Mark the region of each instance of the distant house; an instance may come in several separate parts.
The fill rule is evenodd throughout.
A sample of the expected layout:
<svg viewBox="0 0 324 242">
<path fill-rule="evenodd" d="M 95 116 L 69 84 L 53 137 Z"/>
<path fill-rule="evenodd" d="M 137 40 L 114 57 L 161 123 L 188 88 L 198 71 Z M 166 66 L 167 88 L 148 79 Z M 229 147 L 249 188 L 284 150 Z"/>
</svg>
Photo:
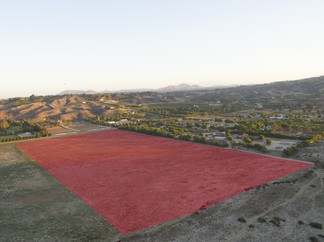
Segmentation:
<svg viewBox="0 0 324 242">
<path fill-rule="evenodd" d="M 272 127 L 270 126 L 264 126 L 264 127 L 259 130 L 271 130 Z"/>
<path fill-rule="evenodd" d="M 34 135 L 30 132 L 27 132 L 23 133 L 17 134 L 18 137 L 30 137 Z"/>
<path fill-rule="evenodd" d="M 218 131 L 214 132 L 208 135 L 207 138 L 209 140 L 225 141 L 226 140 L 226 136 L 225 132 L 221 132 Z"/>
<path fill-rule="evenodd" d="M 288 120 L 289 118 L 282 115 L 278 116 L 272 116 L 271 115 L 270 120 Z"/>
<path fill-rule="evenodd" d="M 263 109 L 263 105 L 259 103 L 256 103 L 255 105 L 255 109 Z"/>
<path fill-rule="evenodd" d="M 127 123 L 131 123 L 127 120 L 129 119 L 121 119 L 118 121 L 107 121 L 106 123 L 109 125 L 118 125 Z"/>
<path fill-rule="evenodd" d="M 112 124 L 116 124 L 116 121 L 108 121 L 107 124 L 112 125 Z"/>
</svg>

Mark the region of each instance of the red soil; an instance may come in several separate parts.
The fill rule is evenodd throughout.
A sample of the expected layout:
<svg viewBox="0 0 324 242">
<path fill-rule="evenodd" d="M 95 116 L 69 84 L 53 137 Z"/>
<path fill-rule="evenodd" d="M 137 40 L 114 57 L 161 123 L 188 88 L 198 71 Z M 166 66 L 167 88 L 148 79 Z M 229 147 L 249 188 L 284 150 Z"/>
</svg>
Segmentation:
<svg viewBox="0 0 324 242">
<path fill-rule="evenodd" d="M 67 187 L 97 211 L 121 232 L 126 234 L 193 213 L 203 207 L 208 206 L 260 185 L 310 166 L 310 164 L 253 154 L 223 149 L 215 147 L 115 130 L 67 137 L 40 140 L 32 142 L 27 142 L 16 144 L 27 154 Z"/>
</svg>

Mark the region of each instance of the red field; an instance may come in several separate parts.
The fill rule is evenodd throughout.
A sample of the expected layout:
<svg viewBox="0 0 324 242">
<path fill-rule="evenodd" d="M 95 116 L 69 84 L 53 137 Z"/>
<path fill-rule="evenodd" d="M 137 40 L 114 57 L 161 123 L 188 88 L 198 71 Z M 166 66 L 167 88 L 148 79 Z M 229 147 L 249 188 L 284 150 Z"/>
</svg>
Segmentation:
<svg viewBox="0 0 324 242">
<path fill-rule="evenodd" d="M 310 164 L 223 149 L 215 147 L 150 136 L 115 130 L 28 142 L 16 144 L 20 148 L 62 183 L 97 211 L 121 232 L 127 234 L 186 215 L 193 213 L 201 208 L 229 198 L 251 188 L 281 177 L 310 166 Z"/>
</svg>

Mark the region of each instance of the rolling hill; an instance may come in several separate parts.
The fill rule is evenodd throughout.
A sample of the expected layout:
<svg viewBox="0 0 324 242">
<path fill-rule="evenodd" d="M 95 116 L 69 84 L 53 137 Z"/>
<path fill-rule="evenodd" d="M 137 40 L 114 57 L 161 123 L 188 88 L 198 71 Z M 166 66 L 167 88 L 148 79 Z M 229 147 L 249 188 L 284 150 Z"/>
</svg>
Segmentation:
<svg viewBox="0 0 324 242">
<path fill-rule="evenodd" d="M 172 86 L 162 89 L 158 92 L 149 91 L 143 92 L 139 92 L 100 94 L 72 94 L 52 96 L 45 96 L 25 98 L 14 98 L 0 101 L 0 119 L 32 119 L 36 121 L 55 120 L 80 120 L 97 115 L 107 115 L 116 107 L 125 103 L 134 104 L 148 104 L 169 103 L 206 102 L 206 103 L 218 101 L 223 104 L 229 105 L 236 104 L 240 104 L 239 108 L 244 108 L 253 107 L 256 102 L 269 107 L 273 107 L 284 104 L 297 107 L 310 106 L 324 107 L 324 76 L 299 80 L 278 82 L 265 84 L 241 86 L 226 88 L 202 89 L 200 86 L 183 84 L 176 86 Z"/>
</svg>

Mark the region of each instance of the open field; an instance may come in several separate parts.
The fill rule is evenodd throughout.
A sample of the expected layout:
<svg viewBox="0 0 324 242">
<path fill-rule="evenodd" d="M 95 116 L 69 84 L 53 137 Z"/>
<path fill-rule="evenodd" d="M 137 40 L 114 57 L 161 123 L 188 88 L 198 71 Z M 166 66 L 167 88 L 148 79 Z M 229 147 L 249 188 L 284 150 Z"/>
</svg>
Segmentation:
<svg viewBox="0 0 324 242">
<path fill-rule="evenodd" d="M 18 146 L 56 178 L 93 208 L 124 234 L 128 234 L 187 215 L 243 192 L 310 166 L 310 164 L 223 149 L 210 146 L 115 130 L 61 138 L 46 139 L 33 142 L 19 143 Z"/>
<path fill-rule="evenodd" d="M 73 124 L 64 126 L 58 126 L 47 128 L 50 133 L 54 136 L 58 136 L 69 135 L 79 133 L 93 132 L 103 130 L 111 129 L 110 127 L 98 125 L 93 124 L 84 122 L 74 122 Z"/>
<path fill-rule="evenodd" d="M 73 131 L 62 127 L 61 126 L 57 126 L 55 127 L 47 128 L 48 131 L 54 136 L 58 136 L 70 134 L 77 133 Z"/>
<path fill-rule="evenodd" d="M 308 241 L 311 236 L 315 236 L 319 241 L 323 241 L 324 230 L 311 227 L 310 223 L 317 222 L 324 225 L 324 185 L 324 170 L 319 167 L 310 167 L 243 193 L 186 216 L 125 236 L 121 234 L 86 204 L 71 192 L 23 153 L 13 144 L 1 144 L 0 149 L 0 229 L 1 239 L 5 241 L 105 241 L 234 241 L 295 241 L 299 242 Z M 322 154 L 322 143 L 312 145 L 318 152 Z M 247 222 L 240 222 L 237 218 L 244 218 Z M 320 159 L 320 164 L 324 162 L 322 155 Z"/>
<path fill-rule="evenodd" d="M 110 129 L 109 127 L 105 126 L 97 125 L 89 123 L 83 122 L 74 122 L 73 124 L 69 126 L 71 128 L 79 131 L 80 132 L 89 132 L 103 130 Z"/>
</svg>

